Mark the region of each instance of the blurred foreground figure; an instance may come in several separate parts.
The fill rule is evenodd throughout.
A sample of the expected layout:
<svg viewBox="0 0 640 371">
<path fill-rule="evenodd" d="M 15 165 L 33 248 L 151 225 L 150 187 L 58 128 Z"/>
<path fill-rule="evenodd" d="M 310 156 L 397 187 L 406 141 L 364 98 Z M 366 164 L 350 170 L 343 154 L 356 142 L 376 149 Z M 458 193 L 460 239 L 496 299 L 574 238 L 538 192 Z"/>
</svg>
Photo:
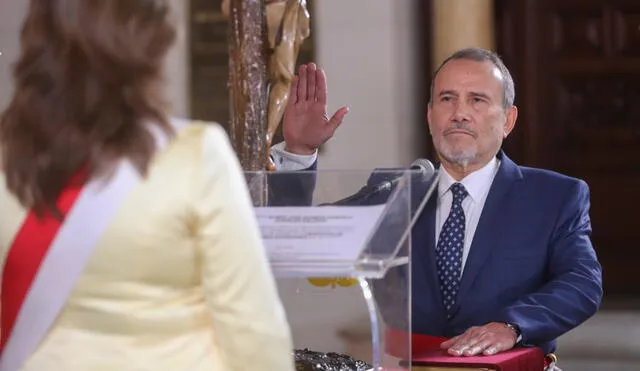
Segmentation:
<svg viewBox="0 0 640 371">
<path fill-rule="evenodd" d="M 293 370 L 292 344 L 288 325 L 271 275 L 240 167 L 224 132 L 215 124 L 196 124 L 169 118 L 160 93 L 165 56 L 176 36 L 167 0 L 31 0 L 21 37 L 22 51 L 14 70 L 15 94 L 0 123 L 0 143 L 2 164 L 0 196 L 0 256 L 2 260 L 0 371 L 229 370 Z"/>
</svg>

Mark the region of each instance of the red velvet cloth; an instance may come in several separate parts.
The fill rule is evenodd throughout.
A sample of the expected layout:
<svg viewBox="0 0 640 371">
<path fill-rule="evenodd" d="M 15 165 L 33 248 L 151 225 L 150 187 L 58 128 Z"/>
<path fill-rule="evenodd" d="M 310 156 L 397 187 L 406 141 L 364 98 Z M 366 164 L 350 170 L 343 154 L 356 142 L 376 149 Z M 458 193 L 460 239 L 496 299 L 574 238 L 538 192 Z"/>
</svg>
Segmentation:
<svg viewBox="0 0 640 371">
<path fill-rule="evenodd" d="M 435 349 L 417 354 L 413 354 L 412 365 L 417 366 L 443 367 L 470 368 L 486 368 L 499 371 L 540 371 L 544 370 L 544 354 L 540 348 L 517 348 L 491 356 L 457 357 L 448 355 L 444 350 Z"/>
<path fill-rule="evenodd" d="M 394 357 L 402 359 L 406 359 L 409 354 L 407 344 L 409 340 L 409 335 L 405 332 L 391 328 L 387 328 L 385 332 L 385 347 L 386 353 Z M 411 354 L 422 353 L 428 350 L 436 349 L 440 349 L 440 344 L 448 339 L 447 338 L 418 334 L 411 334 Z"/>
<path fill-rule="evenodd" d="M 445 338 L 419 334 L 411 334 L 411 342 L 412 366 L 471 368 L 486 368 L 499 371 L 542 371 L 545 367 L 545 359 L 544 354 L 540 348 L 518 348 L 492 356 L 458 357 L 449 355 L 444 351 L 440 349 L 440 344 L 448 339 Z M 405 359 L 408 355 L 407 343 L 409 338 L 406 332 L 388 328 L 385 333 L 385 349 L 388 354 L 397 358 Z"/>
</svg>

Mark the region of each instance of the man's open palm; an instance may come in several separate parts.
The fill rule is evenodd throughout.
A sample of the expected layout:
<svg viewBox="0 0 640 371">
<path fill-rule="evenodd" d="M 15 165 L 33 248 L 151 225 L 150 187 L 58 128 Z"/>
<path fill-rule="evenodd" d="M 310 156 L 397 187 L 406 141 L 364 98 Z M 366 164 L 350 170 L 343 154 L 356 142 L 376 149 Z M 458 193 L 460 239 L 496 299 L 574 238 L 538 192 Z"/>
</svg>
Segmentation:
<svg viewBox="0 0 640 371">
<path fill-rule="evenodd" d="M 327 112 L 327 88 L 325 72 L 314 64 L 300 65 L 298 76 L 292 81 L 288 103 L 285 111 L 283 125 L 283 134 L 286 144 L 286 151 L 302 155 L 312 154 L 317 148 L 331 138 L 349 111 L 347 107 L 341 107 L 330 119 Z"/>
</svg>

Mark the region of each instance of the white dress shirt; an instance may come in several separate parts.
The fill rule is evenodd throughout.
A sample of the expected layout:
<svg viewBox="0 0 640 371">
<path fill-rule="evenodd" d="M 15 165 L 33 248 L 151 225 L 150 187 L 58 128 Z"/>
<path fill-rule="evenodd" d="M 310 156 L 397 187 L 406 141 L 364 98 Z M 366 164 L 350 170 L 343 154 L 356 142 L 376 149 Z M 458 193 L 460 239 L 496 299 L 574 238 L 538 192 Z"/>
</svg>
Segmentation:
<svg viewBox="0 0 640 371">
<path fill-rule="evenodd" d="M 459 182 L 464 186 L 469 195 L 463 200 L 462 205 L 465 216 L 465 231 L 461 272 L 463 272 L 477 226 L 489 191 L 496 174 L 499 167 L 500 161 L 494 157 L 489 163 L 480 169 L 468 175 Z M 435 238 L 437 247 L 437 240 L 451 209 L 453 198 L 450 188 L 456 181 L 441 165 L 440 170 L 442 173 L 439 180 L 438 189 L 438 200 L 437 204 Z"/>
</svg>

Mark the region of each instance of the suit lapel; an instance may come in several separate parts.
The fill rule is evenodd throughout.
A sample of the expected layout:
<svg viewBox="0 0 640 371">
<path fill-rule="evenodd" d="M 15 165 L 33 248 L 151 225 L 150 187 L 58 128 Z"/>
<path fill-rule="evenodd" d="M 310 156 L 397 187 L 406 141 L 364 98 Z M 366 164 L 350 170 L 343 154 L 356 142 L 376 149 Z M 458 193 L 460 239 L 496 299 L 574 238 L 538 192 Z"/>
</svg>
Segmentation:
<svg viewBox="0 0 640 371">
<path fill-rule="evenodd" d="M 426 228 L 426 248 L 427 258 L 425 261 L 429 263 L 428 266 L 424 267 L 428 276 L 427 279 L 430 285 L 434 289 L 433 291 L 435 295 L 434 299 L 438 306 L 443 306 L 442 296 L 439 287 L 440 286 L 437 274 L 437 270 L 435 264 L 436 260 L 435 231 L 434 225 L 435 226 L 437 203 L 437 192 L 435 192 L 427 204 L 425 218 L 426 216 L 426 222 L 429 228 Z"/>
<path fill-rule="evenodd" d="M 421 300 L 430 302 L 429 306 L 434 305 L 444 310 L 437 274 L 435 261 L 436 257 L 435 250 L 435 224 L 438 193 L 436 189 L 429 199 L 422 212 L 417 223 L 412 232 L 412 253 L 413 257 L 412 262 L 413 266 L 414 288 L 421 290 L 413 295 L 414 301 L 418 298 L 425 298 Z M 417 189 L 416 194 L 421 196 L 413 197 L 414 202 L 420 203 L 422 197 L 426 194 L 429 184 L 421 184 Z M 416 279 L 425 284 L 416 285 Z"/>
<path fill-rule="evenodd" d="M 464 269 L 460 288 L 458 295 L 457 305 L 458 307 L 467 295 L 476 277 L 492 251 L 495 243 L 496 236 L 500 235 L 501 229 L 507 222 L 510 217 L 507 213 L 500 211 L 507 209 L 504 207 L 508 202 L 508 195 L 514 183 L 523 177 L 518 167 L 501 151 L 497 156 L 501 161 L 500 167 L 492 184 L 488 195 L 484 205 Z"/>
</svg>

